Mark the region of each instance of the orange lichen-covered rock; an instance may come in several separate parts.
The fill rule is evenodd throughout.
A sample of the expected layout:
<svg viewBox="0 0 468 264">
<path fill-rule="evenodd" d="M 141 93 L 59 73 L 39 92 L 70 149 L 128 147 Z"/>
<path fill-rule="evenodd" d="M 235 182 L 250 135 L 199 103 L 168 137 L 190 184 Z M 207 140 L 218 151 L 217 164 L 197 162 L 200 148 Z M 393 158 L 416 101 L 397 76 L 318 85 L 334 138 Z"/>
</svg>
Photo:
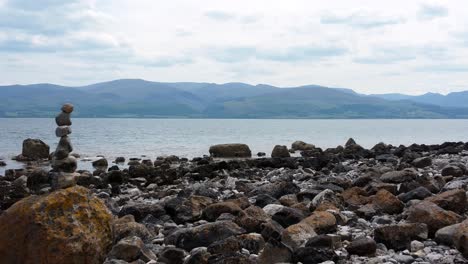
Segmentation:
<svg viewBox="0 0 468 264">
<path fill-rule="evenodd" d="M 87 264 L 102 263 L 107 253 L 111 249 L 112 237 L 111 222 L 112 216 L 102 201 L 94 196 L 85 188 L 77 186 L 61 190 L 42 196 L 31 196 L 17 202 L 0 216 L 0 263 L 16 263 L 21 264 L 40 263 L 55 264 L 53 263 Z"/>
</svg>

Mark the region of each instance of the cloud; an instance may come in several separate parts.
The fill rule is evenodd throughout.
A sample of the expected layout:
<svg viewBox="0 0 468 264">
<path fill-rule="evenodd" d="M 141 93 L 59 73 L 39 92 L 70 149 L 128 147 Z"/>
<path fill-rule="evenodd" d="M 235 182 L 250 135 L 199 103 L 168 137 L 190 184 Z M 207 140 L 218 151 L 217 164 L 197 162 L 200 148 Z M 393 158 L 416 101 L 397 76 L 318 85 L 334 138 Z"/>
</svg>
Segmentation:
<svg viewBox="0 0 468 264">
<path fill-rule="evenodd" d="M 204 14 L 207 17 L 214 20 L 224 21 L 231 20 L 235 19 L 236 16 L 230 13 L 222 11 L 212 10 L 213 11 L 209 11 Z"/>
<path fill-rule="evenodd" d="M 392 64 L 402 62 L 415 60 L 419 58 L 434 60 L 446 60 L 451 58 L 451 55 L 446 47 L 442 46 L 432 45 L 410 46 L 399 46 L 398 45 L 391 47 L 380 47 L 372 49 L 369 53 L 363 56 L 356 56 L 353 60 L 353 62 L 361 64 Z"/>
<path fill-rule="evenodd" d="M 302 45 L 300 46 L 293 46 L 283 49 L 277 49 L 267 48 L 263 49 L 252 46 L 242 46 L 225 48 L 211 49 L 210 56 L 217 61 L 227 63 L 238 62 L 253 59 L 280 62 L 294 62 L 314 60 L 320 60 L 345 54 L 349 51 L 345 48 L 331 45 L 324 46 L 316 45 Z"/>
<path fill-rule="evenodd" d="M 421 72 L 438 73 L 442 74 L 443 73 L 468 73 L 468 64 L 465 65 L 461 64 L 435 64 L 433 65 L 428 65 L 417 67 L 414 70 L 417 72 Z"/>
<path fill-rule="evenodd" d="M 65 1 L 61 0 L 32 0 L 34 1 L 28 0 L 8 0 L 7 2 L 8 6 L 19 9 L 26 10 L 38 11 L 53 8 L 61 7 L 79 2 L 80 1 L 73 0 L 69 0 Z"/>
<path fill-rule="evenodd" d="M 449 13 L 448 8 L 444 6 L 438 5 L 436 5 L 422 4 L 418 13 L 418 17 L 422 20 L 431 20 L 437 18 L 443 17 L 447 17 Z"/>
<path fill-rule="evenodd" d="M 337 24 L 346 25 L 352 27 L 359 28 L 368 29 L 392 25 L 400 24 L 405 22 L 405 20 L 399 17 L 392 17 L 378 16 L 368 12 L 361 11 L 350 14 L 342 15 L 331 13 L 326 14 L 322 15 L 320 20 L 322 24 Z"/>
</svg>

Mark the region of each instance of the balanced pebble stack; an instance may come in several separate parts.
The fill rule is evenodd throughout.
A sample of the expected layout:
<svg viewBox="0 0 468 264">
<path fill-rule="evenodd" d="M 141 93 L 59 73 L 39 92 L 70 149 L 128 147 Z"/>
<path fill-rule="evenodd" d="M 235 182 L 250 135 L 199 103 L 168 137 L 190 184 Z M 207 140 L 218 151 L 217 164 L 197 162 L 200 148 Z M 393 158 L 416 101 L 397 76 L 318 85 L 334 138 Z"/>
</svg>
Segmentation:
<svg viewBox="0 0 468 264">
<path fill-rule="evenodd" d="M 73 104 L 65 104 L 61 107 L 62 112 L 56 116 L 55 120 L 58 127 L 56 129 L 56 136 L 60 138 L 58 146 L 53 154 L 52 163 L 52 189 L 63 189 L 75 185 L 75 176 L 80 175 L 75 172 L 77 165 L 77 159 L 69 154 L 73 151 L 73 148 L 71 142 L 68 136 L 71 132 L 71 124 L 72 124 L 70 116 L 74 109 Z"/>
</svg>

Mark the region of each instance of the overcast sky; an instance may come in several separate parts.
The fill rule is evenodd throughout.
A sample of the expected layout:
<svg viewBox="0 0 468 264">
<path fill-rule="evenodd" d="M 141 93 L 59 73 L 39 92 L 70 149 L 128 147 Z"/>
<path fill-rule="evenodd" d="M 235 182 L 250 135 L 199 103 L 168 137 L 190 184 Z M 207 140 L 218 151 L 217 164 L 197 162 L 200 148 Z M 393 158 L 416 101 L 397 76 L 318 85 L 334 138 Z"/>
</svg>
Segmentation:
<svg viewBox="0 0 468 264">
<path fill-rule="evenodd" d="M 414 94 L 468 90 L 468 0 L 431 1 L 401 0 L 331 0 L 323 1 L 301 0 L 278 1 L 266 0 L 164 0 L 0 0 L 0 84 L 23 84 L 45 82 L 67 85 L 81 85 L 122 78 L 139 78 L 155 81 L 233 82 L 262 83 L 286 87 L 310 84 L 351 88 L 362 93 L 381 93 L 396 92 Z"/>
</svg>

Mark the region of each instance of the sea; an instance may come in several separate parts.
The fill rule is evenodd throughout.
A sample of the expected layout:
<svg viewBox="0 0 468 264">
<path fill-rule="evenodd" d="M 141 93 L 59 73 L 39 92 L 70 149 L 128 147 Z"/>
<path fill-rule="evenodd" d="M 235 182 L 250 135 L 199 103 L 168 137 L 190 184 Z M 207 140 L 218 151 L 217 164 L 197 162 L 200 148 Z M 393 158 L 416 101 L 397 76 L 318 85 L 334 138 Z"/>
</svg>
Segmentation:
<svg viewBox="0 0 468 264">
<path fill-rule="evenodd" d="M 82 160 L 81 169 L 90 167 L 85 162 L 103 156 L 110 160 L 120 156 L 128 158 L 139 157 L 154 159 L 159 156 L 172 155 L 190 158 L 209 154 L 208 150 L 211 145 L 225 143 L 244 143 L 249 145 L 254 155 L 258 152 L 265 152 L 268 156 L 275 145 L 289 145 L 298 139 L 315 145 L 324 149 L 344 144 L 350 138 L 354 138 L 357 143 L 365 147 L 369 148 L 380 142 L 394 145 L 426 144 L 438 144 L 448 141 L 468 141 L 468 120 L 424 119 L 420 120 L 408 119 L 368 119 L 346 120 L 334 119 L 330 120 L 316 119 L 146 119 L 124 118 L 74 118 L 70 137 L 76 153 L 80 154 Z M 0 175 L 3 175 L 5 169 L 22 167 L 22 163 L 11 161 L 12 157 L 21 153 L 23 139 L 29 138 L 42 139 L 54 150 L 59 140 L 55 135 L 56 124 L 54 118 L 0 118 L 0 157 L 9 165 L 0 168 Z"/>
</svg>

